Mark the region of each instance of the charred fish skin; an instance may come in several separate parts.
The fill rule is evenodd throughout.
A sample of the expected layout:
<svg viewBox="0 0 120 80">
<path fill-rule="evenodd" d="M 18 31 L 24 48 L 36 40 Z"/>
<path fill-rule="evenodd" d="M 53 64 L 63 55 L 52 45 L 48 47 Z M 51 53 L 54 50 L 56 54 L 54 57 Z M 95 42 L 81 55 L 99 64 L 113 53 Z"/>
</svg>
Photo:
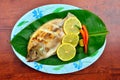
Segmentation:
<svg viewBox="0 0 120 80">
<path fill-rule="evenodd" d="M 59 24 L 64 20 L 62 19 L 55 19 L 46 23 L 35 31 L 31 37 L 28 44 L 28 48 L 27 61 L 32 62 L 32 61 L 36 61 L 47 58 L 51 56 L 57 54 L 55 53 L 57 48 L 61 43 L 62 38 L 64 35 L 64 34 L 63 30 Z"/>
</svg>

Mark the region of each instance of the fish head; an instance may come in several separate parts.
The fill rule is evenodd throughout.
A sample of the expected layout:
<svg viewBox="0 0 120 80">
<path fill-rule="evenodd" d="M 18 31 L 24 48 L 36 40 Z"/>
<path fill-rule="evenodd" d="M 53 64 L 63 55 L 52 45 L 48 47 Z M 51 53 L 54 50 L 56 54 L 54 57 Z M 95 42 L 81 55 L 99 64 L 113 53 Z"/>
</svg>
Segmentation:
<svg viewBox="0 0 120 80">
<path fill-rule="evenodd" d="M 30 48 L 32 49 L 28 52 L 27 59 L 28 62 L 37 61 L 40 59 L 42 59 L 45 53 L 46 53 L 44 49 L 44 46 L 40 44 L 37 46 L 32 47 L 34 48 Z"/>
</svg>

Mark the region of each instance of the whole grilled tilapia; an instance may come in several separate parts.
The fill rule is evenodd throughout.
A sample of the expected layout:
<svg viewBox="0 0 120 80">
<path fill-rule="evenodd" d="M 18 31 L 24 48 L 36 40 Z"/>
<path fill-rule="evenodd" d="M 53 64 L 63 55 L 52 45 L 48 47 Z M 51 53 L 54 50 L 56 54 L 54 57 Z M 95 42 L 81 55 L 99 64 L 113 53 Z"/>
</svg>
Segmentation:
<svg viewBox="0 0 120 80">
<path fill-rule="evenodd" d="M 55 19 L 53 20 L 52 20 L 46 23 L 40 27 L 34 32 L 30 38 L 28 45 L 28 49 L 27 47 L 28 52 L 27 57 L 27 61 L 36 61 L 47 58 L 51 56 L 57 54 L 55 53 L 57 49 L 57 48 L 61 43 L 62 38 L 64 34 L 63 29 L 61 27 L 63 24 L 64 20 L 62 19 Z"/>
</svg>

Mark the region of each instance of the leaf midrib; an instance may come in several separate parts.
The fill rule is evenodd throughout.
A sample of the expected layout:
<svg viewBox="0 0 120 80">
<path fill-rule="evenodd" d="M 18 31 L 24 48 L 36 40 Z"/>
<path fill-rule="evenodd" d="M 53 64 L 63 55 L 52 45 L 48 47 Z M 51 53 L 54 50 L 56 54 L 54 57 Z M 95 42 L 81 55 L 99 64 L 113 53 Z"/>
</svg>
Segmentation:
<svg viewBox="0 0 120 80">
<path fill-rule="evenodd" d="M 106 35 L 110 32 L 107 31 L 106 32 L 102 32 L 96 33 L 90 33 L 89 36 L 99 36 Z"/>
</svg>

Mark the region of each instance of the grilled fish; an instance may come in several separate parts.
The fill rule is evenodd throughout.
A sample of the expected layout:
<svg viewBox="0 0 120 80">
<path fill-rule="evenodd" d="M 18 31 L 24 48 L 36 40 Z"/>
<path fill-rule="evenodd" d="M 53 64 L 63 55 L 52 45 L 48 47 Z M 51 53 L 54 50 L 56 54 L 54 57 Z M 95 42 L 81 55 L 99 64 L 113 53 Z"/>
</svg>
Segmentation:
<svg viewBox="0 0 120 80">
<path fill-rule="evenodd" d="M 57 48 L 61 43 L 62 38 L 64 35 L 64 33 L 62 27 L 61 27 L 64 21 L 63 19 L 55 19 L 53 20 L 52 20 L 44 24 L 35 31 L 30 38 L 27 49 L 28 52 L 27 57 L 27 61 L 31 62 L 32 61 L 37 61 L 43 59 L 45 59 L 51 56 L 57 54 L 55 53 Z"/>
</svg>

